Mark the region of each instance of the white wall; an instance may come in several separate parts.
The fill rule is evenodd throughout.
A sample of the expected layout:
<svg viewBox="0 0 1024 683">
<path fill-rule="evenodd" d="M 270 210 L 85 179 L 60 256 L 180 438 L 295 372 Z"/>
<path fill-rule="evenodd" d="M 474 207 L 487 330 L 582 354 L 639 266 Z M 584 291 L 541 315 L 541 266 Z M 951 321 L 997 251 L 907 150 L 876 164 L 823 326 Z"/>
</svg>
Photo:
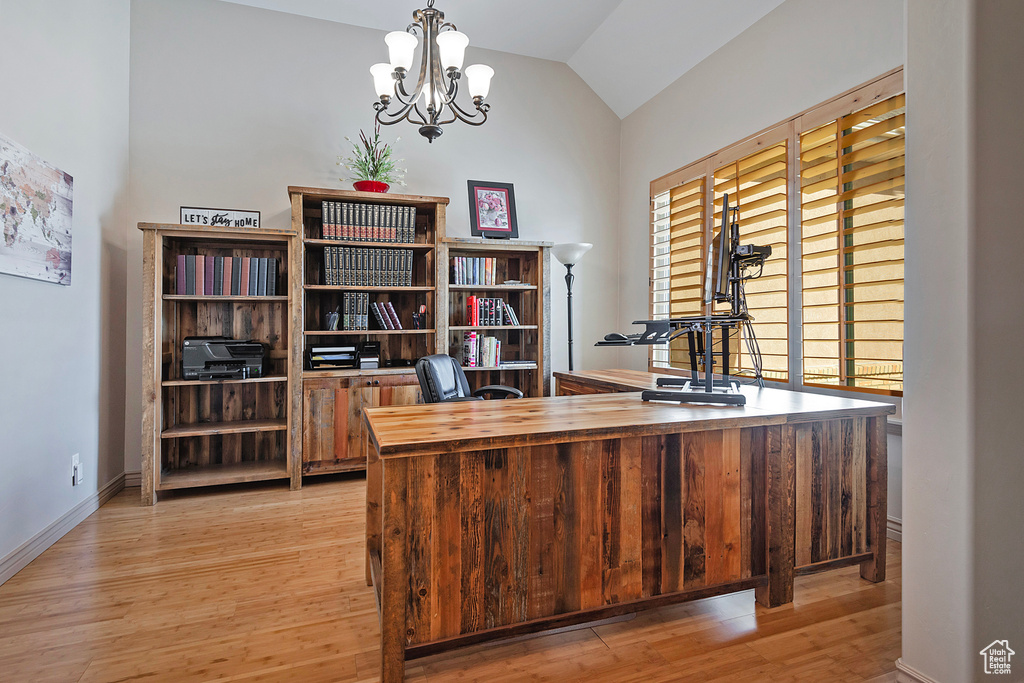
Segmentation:
<svg viewBox="0 0 1024 683">
<path fill-rule="evenodd" d="M 177 221 L 178 207 L 187 204 L 261 210 L 267 227 L 289 224 L 287 185 L 351 188 L 341 180 L 335 157 L 348 151 L 344 138 L 372 128 L 374 94 L 368 66 L 386 59 L 384 32 L 209 0 L 135 0 L 132 5 L 130 226 L 140 221 Z M 491 89 L 491 119 L 479 129 L 453 123 L 432 146 L 407 122 L 382 130 L 388 140 L 401 135 L 397 150 L 409 169 L 407 193 L 449 196 L 448 234 L 469 237 L 467 179 L 514 182 L 521 239 L 594 242 L 595 247 L 578 266 L 575 290 L 577 367 L 600 366 L 592 342 L 613 327 L 617 314 L 618 119 L 566 64 L 470 48 L 466 63 L 485 62 L 497 71 Z M 141 237 L 130 227 L 128 324 L 126 470 L 140 469 L 141 379 Z M 564 269 L 553 261 L 552 318 L 553 369 L 567 366 Z M 396 17 L 396 29 L 405 26 L 405 17 Z M 460 26 L 472 39 L 472 26 Z"/>
<path fill-rule="evenodd" d="M 127 184 L 129 12 L 128 0 L 33 1 L 0 0 L 0 24 L 3 28 L 3 94 L 0 98 L 0 132 L 74 177 L 71 287 L 0 275 L 0 505 L 0 560 L 7 556 L 123 472 L 124 376 L 121 363 L 124 353 L 125 242 L 124 229 Z M 71 487 L 71 455 L 80 452 L 86 478 L 79 487 Z"/>
<path fill-rule="evenodd" d="M 1022 342 L 1024 334 L 1024 222 L 1019 218 L 1020 189 L 1024 184 L 1024 138 L 1020 134 L 1020 111 L 1024 100 L 1024 4 L 1016 0 L 974 0 L 974 49 L 973 134 L 968 144 L 973 147 L 974 199 L 970 215 L 974 230 L 972 289 L 975 309 L 970 323 L 974 338 L 972 357 L 975 376 L 972 400 L 974 463 L 972 493 L 975 500 L 970 557 L 974 560 L 973 613 L 971 652 L 975 672 L 980 670 L 978 651 L 996 639 L 1007 639 L 1020 654 L 1012 667 L 1017 678 L 1024 678 L 1024 581 L 1021 577 L 1024 549 L 1018 531 L 1024 528 L 1024 450 L 1020 429 L 1024 421 Z M 1018 530 L 1016 538 L 1007 537 L 1006 529 Z"/>
<path fill-rule="evenodd" d="M 1021 136 L 1007 134 L 1018 127 L 1024 81 L 1021 27 L 1024 23 L 1024 4 L 1003 0 L 910 0 L 908 4 L 907 85 L 908 91 L 906 329 L 906 363 L 905 450 L 902 666 L 940 681 L 986 680 L 979 651 L 995 639 L 1006 639 L 1018 653 L 1024 640 L 1024 584 L 1019 577 L 1024 555 L 1019 531 L 1024 525 L 1024 461 L 1019 429 L 1024 417 L 1019 391 L 1024 382 L 1019 340 L 1024 332 L 1024 268 L 1018 256 L 1024 246 L 1020 220 L 1014 217 L 1024 176 L 1019 161 L 1024 152 Z M 1015 681 L 1021 678 L 1020 653 L 1012 660 Z"/>
</svg>

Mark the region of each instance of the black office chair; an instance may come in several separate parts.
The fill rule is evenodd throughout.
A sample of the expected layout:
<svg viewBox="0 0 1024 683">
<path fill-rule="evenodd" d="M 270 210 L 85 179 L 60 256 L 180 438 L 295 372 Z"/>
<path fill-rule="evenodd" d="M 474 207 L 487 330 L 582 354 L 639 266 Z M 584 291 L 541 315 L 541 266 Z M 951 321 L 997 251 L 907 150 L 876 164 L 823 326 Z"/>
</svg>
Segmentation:
<svg viewBox="0 0 1024 683">
<path fill-rule="evenodd" d="M 516 388 L 499 385 L 490 385 L 471 392 L 467 378 L 462 368 L 453 357 L 443 354 L 436 354 L 420 358 L 416 364 L 416 372 L 425 402 L 430 403 L 481 400 L 485 397 L 505 399 L 523 397 L 523 393 Z"/>
</svg>

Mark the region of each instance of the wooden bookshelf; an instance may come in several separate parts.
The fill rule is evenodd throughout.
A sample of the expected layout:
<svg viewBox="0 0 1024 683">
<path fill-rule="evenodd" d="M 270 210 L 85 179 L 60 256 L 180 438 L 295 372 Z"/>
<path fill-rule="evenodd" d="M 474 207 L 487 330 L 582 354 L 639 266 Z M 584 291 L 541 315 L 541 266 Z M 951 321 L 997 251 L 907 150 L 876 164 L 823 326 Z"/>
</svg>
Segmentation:
<svg viewBox="0 0 1024 683">
<path fill-rule="evenodd" d="M 301 435 L 298 396 L 300 332 L 294 324 L 292 303 L 300 291 L 301 280 L 293 275 L 298 269 L 299 248 L 297 235 L 288 229 L 250 229 L 141 223 L 144 243 L 144 391 L 142 504 L 155 504 L 158 491 L 269 479 L 288 479 L 294 489 L 301 484 L 298 455 Z M 264 257 L 277 259 L 278 294 L 270 296 L 194 295 L 176 292 L 177 256 L 194 254 L 229 257 Z M 268 346 L 261 377 L 232 380 L 187 380 L 182 377 L 182 342 L 187 336 L 222 335 L 236 339 L 260 341 Z"/>
<path fill-rule="evenodd" d="M 446 237 L 441 240 L 438 255 L 438 299 L 440 304 L 437 347 L 462 362 L 472 389 L 491 384 L 503 384 L 519 388 L 527 396 L 550 396 L 550 253 L 551 242 Z M 493 336 L 501 341 L 501 360 L 525 360 L 533 363 L 508 367 L 466 367 L 464 360 L 464 335 L 468 332 L 479 332 L 481 337 Z M 520 325 L 468 325 L 466 309 L 468 297 L 475 296 L 502 299 L 512 307 L 519 319 Z M 493 259 L 493 284 L 455 284 L 454 260 L 458 257 Z M 518 281 L 512 284 L 504 284 L 509 280 Z"/>
<path fill-rule="evenodd" d="M 365 469 L 361 413 L 364 407 L 421 402 L 421 394 L 412 363 L 417 359 L 436 352 L 438 284 L 437 267 L 438 240 L 444 237 L 447 198 L 415 195 L 383 194 L 305 187 L 289 187 L 294 231 L 301 237 L 301 298 L 297 317 L 301 326 L 303 367 L 302 376 L 302 471 L 305 476 Z M 370 249 L 407 249 L 412 251 L 412 284 L 403 286 L 356 286 L 327 284 L 324 256 L 326 247 L 349 247 Z M 324 202 L 361 204 L 378 207 L 416 207 L 414 239 L 413 243 L 372 240 L 330 239 L 324 232 Z M 368 330 L 324 330 L 326 314 L 343 305 L 345 293 L 367 293 L 370 302 L 391 302 L 404 330 L 379 329 L 370 311 Z M 381 343 L 380 369 L 336 368 L 311 369 L 305 362 L 307 349 L 316 344 L 356 346 L 369 339 Z M 413 329 L 412 313 L 425 304 L 427 310 L 426 329 Z M 409 363 L 400 367 L 386 367 L 392 363 Z"/>
</svg>

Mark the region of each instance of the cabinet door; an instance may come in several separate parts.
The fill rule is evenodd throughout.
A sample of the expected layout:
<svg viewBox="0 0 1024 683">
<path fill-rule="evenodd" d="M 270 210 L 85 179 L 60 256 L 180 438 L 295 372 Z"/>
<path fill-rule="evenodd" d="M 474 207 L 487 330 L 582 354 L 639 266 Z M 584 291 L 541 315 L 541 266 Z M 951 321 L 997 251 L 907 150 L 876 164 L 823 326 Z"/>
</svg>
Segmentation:
<svg viewBox="0 0 1024 683">
<path fill-rule="evenodd" d="M 349 436 L 354 412 L 357 417 L 361 412 L 360 397 L 357 390 L 354 401 L 350 380 L 343 378 L 303 379 L 302 474 L 318 474 L 358 469 L 366 464 L 361 449 L 351 450 Z"/>
<path fill-rule="evenodd" d="M 359 403 L 360 407 L 353 417 L 353 423 L 349 435 L 349 452 L 364 454 L 368 437 L 361 412 L 362 408 L 422 403 L 422 396 L 419 384 L 415 374 L 403 374 L 401 375 L 383 375 L 371 377 L 362 377 L 354 381 L 350 393 L 359 395 L 350 397 L 350 404 Z"/>
</svg>

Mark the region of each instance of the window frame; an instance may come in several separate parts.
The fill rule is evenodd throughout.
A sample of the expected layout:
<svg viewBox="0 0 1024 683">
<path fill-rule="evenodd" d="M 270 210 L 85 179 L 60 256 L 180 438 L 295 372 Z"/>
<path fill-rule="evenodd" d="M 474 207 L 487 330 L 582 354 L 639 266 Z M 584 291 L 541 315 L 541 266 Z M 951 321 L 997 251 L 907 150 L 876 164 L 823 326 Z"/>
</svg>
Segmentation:
<svg viewBox="0 0 1024 683">
<path fill-rule="evenodd" d="M 758 151 L 786 141 L 787 145 L 787 207 L 787 278 L 788 382 L 767 380 L 771 385 L 792 390 L 848 397 L 852 393 L 872 395 L 873 399 L 902 405 L 902 392 L 860 387 L 836 386 L 804 383 L 802 319 L 802 204 L 800 181 L 800 140 L 801 134 L 905 92 L 904 68 L 900 66 L 778 123 L 651 181 L 649 188 L 649 241 L 650 245 L 648 311 L 650 317 L 654 318 L 655 248 L 655 198 L 681 185 L 703 177 L 705 184 L 705 244 L 709 244 L 712 236 L 714 211 L 714 171 Z M 689 377 L 689 370 L 655 365 L 655 349 L 651 346 L 648 350 L 648 371 Z"/>
</svg>

